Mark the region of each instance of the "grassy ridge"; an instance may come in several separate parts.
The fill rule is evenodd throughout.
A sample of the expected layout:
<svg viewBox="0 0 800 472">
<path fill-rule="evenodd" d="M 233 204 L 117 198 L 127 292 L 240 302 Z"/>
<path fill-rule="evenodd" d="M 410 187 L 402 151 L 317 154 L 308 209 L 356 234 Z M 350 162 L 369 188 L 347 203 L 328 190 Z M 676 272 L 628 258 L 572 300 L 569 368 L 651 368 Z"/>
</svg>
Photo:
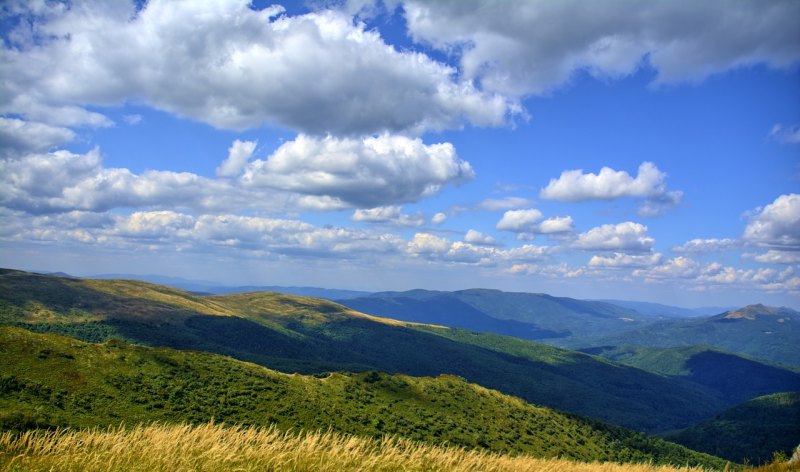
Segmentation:
<svg viewBox="0 0 800 472">
<path fill-rule="evenodd" d="M 139 282 L 60 278 L 6 270 L 0 272 L 0 323 L 15 325 L 40 332 L 55 332 L 94 342 L 120 338 L 147 345 L 207 351 L 226 355 L 286 372 L 310 374 L 332 371 L 378 371 L 423 376 L 452 374 L 531 402 L 649 432 L 666 431 L 685 427 L 721 411 L 732 404 L 709 393 L 708 389 L 682 384 L 660 376 L 599 358 L 508 337 L 405 323 L 365 315 L 327 301 L 264 292 L 223 296 L 199 297 L 175 289 Z"/>
<path fill-rule="evenodd" d="M 429 443 L 440 443 L 498 452 L 591 461 L 645 462 L 721 466 L 721 460 L 668 442 L 619 428 L 537 407 L 451 376 L 422 378 L 374 373 L 332 374 L 322 377 L 284 374 L 213 354 L 141 347 L 115 341 L 100 345 L 85 343 L 64 336 L 34 334 L 20 328 L 0 327 L 0 425 L 7 430 L 46 426 L 86 427 L 159 421 L 173 423 L 204 423 L 214 419 L 230 424 L 277 426 L 282 430 L 328 430 L 362 436 L 380 437 L 386 434 Z"/>
<path fill-rule="evenodd" d="M 182 425 L 155 425 L 125 429 L 50 432 L 36 431 L 20 436 L 0 434 L 0 468 L 7 470 L 47 471 L 51 470 L 78 471 L 120 470 L 149 472 L 156 470 L 229 470 L 252 471 L 296 470 L 331 471 L 370 471 L 557 472 L 701 472 L 699 468 L 676 468 L 668 466 L 576 463 L 562 459 L 538 459 L 525 456 L 514 457 L 453 448 L 437 447 L 389 437 L 379 440 L 362 439 L 330 433 L 283 433 L 273 428 L 227 428 L 213 423 L 193 427 Z"/>
<path fill-rule="evenodd" d="M 800 392 L 776 394 L 760 397 L 732 408 L 714 418 L 671 436 L 670 439 L 697 450 L 706 452 L 738 462 L 748 461 L 753 464 L 769 463 L 777 451 L 788 458 L 800 442 Z"/>
</svg>

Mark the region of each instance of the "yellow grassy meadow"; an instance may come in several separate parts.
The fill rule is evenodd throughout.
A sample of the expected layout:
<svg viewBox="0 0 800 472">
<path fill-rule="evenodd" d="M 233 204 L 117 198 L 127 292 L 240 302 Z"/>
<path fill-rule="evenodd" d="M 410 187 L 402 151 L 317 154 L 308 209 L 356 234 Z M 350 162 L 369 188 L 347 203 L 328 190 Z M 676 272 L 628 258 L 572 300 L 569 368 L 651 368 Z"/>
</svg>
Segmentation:
<svg viewBox="0 0 800 472">
<path fill-rule="evenodd" d="M 366 439 L 326 432 L 283 432 L 273 428 L 231 427 L 211 423 L 197 426 L 156 424 L 156 425 L 86 430 L 30 431 L 20 434 L 0 433 L 0 468 L 13 471 L 44 470 L 73 471 L 202 471 L 234 470 L 239 471 L 446 471 L 519 472 L 530 471 L 553 472 L 569 471 L 582 472 L 700 472 L 700 468 L 680 468 L 643 464 L 581 463 L 558 459 L 540 459 L 523 456 L 515 457 L 449 447 L 434 446 L 396 438 Z"/>
</svg>

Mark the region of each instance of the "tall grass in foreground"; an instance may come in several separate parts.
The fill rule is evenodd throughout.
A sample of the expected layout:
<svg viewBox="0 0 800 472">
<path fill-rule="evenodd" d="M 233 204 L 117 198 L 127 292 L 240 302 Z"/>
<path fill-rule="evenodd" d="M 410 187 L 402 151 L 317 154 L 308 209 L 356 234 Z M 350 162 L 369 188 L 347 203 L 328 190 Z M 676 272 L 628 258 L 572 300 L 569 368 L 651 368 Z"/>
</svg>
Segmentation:
<svg viewBox="0 0 800 472">
<path fill-rule="evenodd" d="M 557 459 L 538 459 L 522 456 L 514 457 L 455 448 L 432 446 L 401 439 L 387 438 L 380 440 L 363 439 L 329 432 L 303 433 L 282 432 L 274 428 L 228 427 L 212 423 L 198 426 L 176 425 L 157 425 L 76 431 L 64 430 L 55 431 L 35 430 L 19 434 L 0 433 L 0 470 L 115 471 L 208 471 L 226 470 L 249 471 L 400 471 L 515 471 L 638 472 L 699 471 L 703 469 L 646 465 L 623 465 L 611 463 L 580 463 Z"/>
</svg>

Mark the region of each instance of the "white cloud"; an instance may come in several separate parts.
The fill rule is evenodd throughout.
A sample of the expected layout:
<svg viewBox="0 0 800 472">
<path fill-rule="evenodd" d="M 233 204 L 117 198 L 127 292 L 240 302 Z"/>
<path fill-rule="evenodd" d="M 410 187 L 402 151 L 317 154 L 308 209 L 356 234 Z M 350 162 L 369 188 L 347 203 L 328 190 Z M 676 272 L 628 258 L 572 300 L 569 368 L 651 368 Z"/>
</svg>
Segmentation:
<svg viewBox="0 0 800 472">
<path fill-rule="evenodd" d="M 596 250 L 613 251 L 626 253 L 633 252 L 649 252 L 655 240 L 647 234 L 647 227 L 638 223 L 630 222 L 624 222 L 616 225 L 608 224 L 593 228 L 586 232 L 578 235 L 575 241 L 572 242 L 572 247 L 587 250 Z"/>
<path fill-rule="evenodd" d="M 484 244 L 448 240 L 444 238 L 426 233 L 417 233 L 407 245 L 407 253 L 422 258 L 428 261 L 486 266 L 511 265 L 547 259 L 553 251 L 550 247 L 529 245 L 508 249 L 500 249 L 496 247 L 490 247 Z"/>
<path fill-rule="evenodd" d="M 67 128 L 52 126 L 42 123 L 34 122 L 11 118 L 0 117 L 0 153 L 7 156 L 11 153 L 22 153 L 46 151 L 53 147 L 72 141 L 75 137 L 75 133 Z"/>
<path fill-rule="evenodd" d="M 361 134 L 459 127 L 465 120 L 480 126 L 505 124 L 507 116 L 519 106 L 498 94 L 481 92 L 468 81 L 460 81 L 455 70 L 422 54 L 398 50 L 384 42 L 380 36 L 341 11 L 327 10 L 296 16 L 285 15 L 283 7 L 275 5 L 260 10 L 252 9 L 249 0 L 223 0 L 211 2 L 182 2 L 150 0 L 137 12 L 133 2 L 73 2 L 69 8 L 52 8 L 46 16 L 21 12 L 25 19 L 9 36 L 13 41 L 2 49 L 4 77 L 0 91 L 0 113 L 17 113 L 29 119 L 66 126 L 110 126 L 108 118 L 82 107 L 117 105 L 131 100 L 222 128 L 237 129 L 254 128 L 266 123 L 314 134 Z"/>
<path fill-rule="evenodd" d="M 469 229 L 464 237 L 464 242 L 480 246 L 497 246 L 498 244 L 497 240 L 491 236 L 487 234 L 471 229 Z"/>
<path fill-rule="evenodd" d="M 543 214 L 538 209 L 527 209 L 523 210 L 512 210 L 506 211 L 501 219 L 496 226 L 497 230 L 510 231 L 520 233 L 533 233 L 538 226 L 537 223 L 543 218 Z"/>
<path fill-rule="evenodd" d="M 757 211 L 750 219 L 745 229 L 742 237 L 746 242 L 762 246 L 770 247 L 777 249 L 800 251 L 800 194 L 788 194 L 779 196 L 774 202 Z"/>
<path fill-rule="evenodd" d="M 638 269 L 633 272 L 634 275 L 650 279 L 657 279 L 694 278 L 698 276 L 700 272 L 700 267 L 697 262 L 687 257 L 680 256 L 668 260 L 662 264 L 646 269 Z"/>
<path fill-rule="evenodd" d="M 408 252 L 415 254 L 429 254 L 442 253 L 448 250 L 451 246 L 451 242 L 446 239 L 426 233 L 417 233 L 408 244 Z"/>
<path fill-rule="evenodd" d="M 670 248 L 671 251 L 677 253 L 704 254 L 727 251 L 738 248 L 742 245 L 738 240 L 726 238 L 724 239 L 710 238 L 712 239 L 692 239 L 681 245 Z"/>
<path fill-rule="evenodd" d="M 657 71 L 656 84 L 701 80 L 710 75 L 743 66 L 762 63 L 772 67 L 787 67 L 800 59 L 800 33 L 796 27 L 800 12 L 797 2 L 790 0 L 768 2 L 752 1 L 739 2 L 709 1 L 700 4 L 691 0 L 584 2 L 579 0 L 506 2 L 486 0 L 467 2 L 431 2 L 408 0 L 403 3 L 410 35 L 418 42 L 424 42 L 449 53 L 460 53 L 461 66 L 466 76 L 480 81 L 484 88 L 515 96 L 544 93 L 568 81 L 580 70 L 602 78 L 626 76 L 647 63 Z"/>
<path fill-rule="evenodd" d="M 383 135 L 358 139 L 326 137 L 322 138 L 300 135 L 295 140 L 282 144 L 266 161 L 254 160 L 245 170 L 241 181 L 249 187 L 267 187 L 314 196 L 328 196 L 353 207 L 370 208 L 399 203 L 415 202 L 438 192 L 443 186 L 458 184 L 474 178 L 474 173 L 469 163 L 458 159 L 454 147 L 449 143 L 425 145 L 421 140 L 398 136 Z"/>
<path fill-rule="evenodd" d="M 653 216 L 658 214 L 666 208 L 676 205 L 680 200 L 683 193 L 676 191 L 668 191 L 665 182 L 667 175 L 650 162 L 644 162 L 639 167 L 637 177 L 633 177 L 625 171 L 616 171 L 608 167 L 603 167 L 598 174 L 584 173 L 581 169 L 564 171 L 558 179 L 551 179 L 547 186 L 540 191 L 540 198 L 551 200 L 574 202 L 593 200 L 608 200 L 625 197 L 634 197 L 646 199 L 639 211 L 642 216 Z"/>
<path fill-rule="evenodd" d="M 796 251 L 783 251 L 771 249 L 765 253 L 754 255 L 752 255 L 753 259 L 759 262 L 774 264 L 800 264 L 800 252 Z"/>
<path fill-rule="evenodd" d="M 443 223 L 447 220 L 448 216 L 444 213 L 441 212 L 435 213 L 431 219 L 432 224 L 437 225 L 439 225 Z"/>
<path fill-rule="evenodd" d="M 243 192 L 228 183 L 205 178 L 195 174 L 164 171 L 146 171 L 138 175 L 124 168 L 103 168 L 99 148 L 83 154 L 78 154 L 63 150 L 42 154 L 30 154 L 12 159 L 0 160 L 0 204 L 12 209 L 35 213 L 46 213 L 76 210 L 101 211 L 122 207 L 133 207 L 188 208 L 214 211 L 234 207 L 247 207 L 253 204 Z"/>
<path fill-rule="evenodd" d="M 78 212 L 54 215 L 32 216 L 21 213 L 8 215 L 16 232 L 2 235 L 6 241 L 50 241 L 65 244 L 73 243 L 92 244 L 94 248 L 108 247 L 117 250 L 137 251 L 164 248 L 196 251 L 207 255 L 222 254 L 230 256 L 242 251 L 260 257 L 278 257 L 286 255 L 316 258 L 360 259 L 369 260 L 372 256 L 398 255 L 404 251 L 406 242 L 395 235 L 340 227 L 319 227 L 296 220 L 230 215 L 203 215 L 197 216 L 171 211 L 138 211 L 128 215 L 118 215 Z"/>
<path fill-rule="evenodd" d="M 765 268 L 743 269 L 725 266 L 718 262 L 709 263 L 704 266 L 689 258 L 679 256 L 656 266 L 634 270 L 633 275 L 644 279 L 649 282 L 669 283 L 689 289 L 703 291 L 723 287 L 741 290 L 755 290 L 779 293 L 800 293 L 800 277 L 796 276 L 791 265 L 782 271 L 771 268 Z"/>
<path fill-rule="evenodd" d="M 235 140 L 228 151 L 228 157 L 220 165 L 216 170 L 216 175 L 223 177 L 233 177 L 239 174 L 246 165 L 248 161 L 252 156 L 258 143 L 254 141 L 247 141 Z"/>
<path fill-rule="evenodd" d="M 573 232 L 573 219 L 569 216 L 565 217 L 554 217 L 545 220 L 540 223 L 536 232 L 544 234 L 565 233 Z"/>
<path fill-rule="evenodd" d="M 554 250 L 552 247 L 544 246 L 539 246 L 528 244 L 526 244 L 520 247 L 508 249 L 500 252 L 501 257 L 512 262 L 521 262 L 540 261 L 548 258 Z"/>
<path fill-rule="evenodd" d="M 119 235 L 134 238 L 143 238 L 147 239 L 156 238 L 174 238 L 181 235 L 179 232 L 193 229 L 196 219 L 189 215 L 177 213 L 172 211 L 153 211 L 147 212 L 142 211 L 135 212 L 126 218 L 119 219 L 115 232 Z"/>
<path fill-rule="evenodd" d="M 611 256 L 607 256 L 593 255 L 588 264 L 588 265 L 594 267 L 624 268 L 639 267 L 649 267 L 660 263 L 662 256 L 658 253 L 639 255 L 633 255 L 616 252 Z"/>
<path fill-rule="evenodd" d="M 193 173 L 149 170 L 136 174 L 125 168 L 105 168 L 98 148 L 81 155 L 63 150 L 51 152 L 21 154 L 15 151 L 0 157 L 0 204 L 12 209 L 35 213 L 61 212 L 74 210 L 103 211 L 115 208 L 183 209 L 202 212 L 225 212 L 255 209 L 266 211 L 289 211 L 303 209 L 322 211 L 357 207 L 370 208 L 420 200 L 437 192 L 445 185 L 454 185 L 472 178 L 474 174 L 469 164 L 458 159 L 450 143 L 426 145 L 417 139 L 384 135 L 361 139 L 314 138 L 302 136 L 281 146 L 267 161 L 257 160 L 247 163 L 255 147 L 255 142 L 234 142 L 225 161 L 216 169 L 219 175 L 233 177 L 218 179 L 206 178 Z M 421 225 L 422 215 L 408 215 L 397 223 Z"/>
<path fill-rule="evenodd" d="M 543 265 L 527 263 L 517 263 L 506 269 L 505 272 L 514 275 L 537 275 L 537 276 L 557 279 L 581 277 L 588 273 L 583 267 L 574 268 L 564 264 L 553 264 Z"/>
<path fill-rule="evenodd" d="M 420 214 L 411 215 L 403 213 L 401 207 L 397 206 L 389 206 L 385 207 L 379 207 L 368 209 L 356 209 L 351 218 L 354 221 L 373 223 L 386 223 L 401 226 L 421 226 L 424 222 L 424 217 Z"/>
<path fill-rule="evenodd" d="M 487 199 L 480 202 L 474 206 L 474 210 L 487 211 L 496 211 L 503 210 L 520 209 L 526 207 L 530 207 L 534 202 L 526 198 L 516 197 L 505 197 L 500 199 Z"/>
<path fill-rule="evenodd" d="M 770 138 L 783 143 L 792 144 L 800 143 L 800 124 L 786 125 L 778 123 L 772 127 L 769 134 Z"/>
<path fill-rule="evenodd" d="M 506 211 L 501 219 L 495 227 L 499 230 L 509 231 L 517 233 L 517 239 L 524 240 L 530 240 L 534 239 L 536 234 L 547 234 L 556 237 L 560 235 L 564 235 L 573 231 L 573 221 L 570 216 L 562 217 L 555 217 L 540 221 L 543 217 L 542 213 L 536 209 L 528 209 L 524 210 L 512 210 Z"/>
</svg>

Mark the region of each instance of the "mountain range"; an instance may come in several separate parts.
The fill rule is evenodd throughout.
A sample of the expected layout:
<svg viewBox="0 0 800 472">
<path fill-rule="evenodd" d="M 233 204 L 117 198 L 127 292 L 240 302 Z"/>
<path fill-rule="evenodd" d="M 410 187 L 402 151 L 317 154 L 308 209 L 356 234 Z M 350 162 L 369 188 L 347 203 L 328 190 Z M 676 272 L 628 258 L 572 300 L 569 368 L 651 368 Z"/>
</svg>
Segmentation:
<svg viewBox="0 0 800 472">
<path fill-rule="evenodd" d="M 720 349 L 794 367 L 800 367 L 800 345 L 797 341 L 800 337 L 800 313 L 789 308 L 768 307 L 760 304 L 755 304 L 721 313 L 715 316 L 657 322 L 642 327 L 611 334 L 589 336 L 580 338 L 554 340 L 553 344 L 571 348 L 583 349 L 612 346 L 673 347 L 683 347 L 699 345 L 707 345 Z"/>
<path fill-rule="evenodd" d="M 701 332 L 705 322 L 719 325 L 712 339 L 744 338 L 748 330 L 756 330 L 741 347 L 791 358 L 798 348 L 788 341 L 759 347 L 759 342 L 788 339 L 794 332 L 797 313 L 785 308 L 750 306 L 713 316 L 665 321 L 657 315 L 648 316 L 617 305 L 536 294 L 507 293 L 493 290 L 386 292 L 344 300 L 351 308 L 326 300 L 269 292 L 251 292 L 221 295 L 201 295 L 143 281 L 90 279 L 37 274 L 4 269 L 0 271 L 0 325 L 28 330 L 9 332 L 35 346 L 53 338 L 25 338 L 26 332 L 55 333 L 88 342 L 134 349 L 128 342 L 160 349 L 168 357 L 189 355 L 187 350 L 221 354 L 278 371 L 320 379 L 345 377 L 369 383 L 376 379 L 410 379 L 429 377 L 444 382 L 469 382 L 560 412 L 587 417 L 649 433 L 672 433 L 677 442 L 691 436 L 674 433 L 712 420 L 727 409 L 759 396 L 800 390 L 800 370 L 784 362 L 726 351 L 711 344 L 658 347 L 662 339 L 655 335 L 653 345 L 636 345 L 648 331 L 662 327 L 670 337 L 676 325 L 689 326 L 687 333 Z M 641 334 L 629 344 L 590 344 L 580 353 L 522 338 L 544 335 L 547 342 L 584 342 L 621 336 L 628 332 Z M 53 422 L 34 413 L 4 419 L 6 427 Z M 165 405 L 156 388 L 124 385 L 147 393 L 137 401 Z M 299 428 L 311 424 L 289 414 L 298 407 L 283 406 L 277 421 L 290 417 Z M 3 376 L 1 388 L 18 392 L 22 373 L 14 370 L 16 381 Z M 205 416 L 184 415 L 173 408 L 168 419 L 202 421 Z M 607 334 L 589 336 L 579 320 Z M 42 347 L 35 356 L 52 357 L 57 350 Z M 475 446 L 471 432 L 458 440 L 465 445 Z M 126 417 L 148 419 L 152 408 Z M 483 331 L 504 330 L 508 336 L 472 329 L 483 322 Z M 506 447 L 511 439 L 505 437 L 492 447 Z M 383 308 L 394 310 L 396 320 L 385 316 Z M 5 375 L 16 367 L 6 364 L 0 374 Z M 82 345 L 85 352 L 93 352 L 95 344 Z M 71 425 L 81 423 L 71 412 Z M 88 415 L 86 425 L 100 420 Z M 771 328 L 765 339 L 763 322 Z M 379 434 L 371 428 L 366 434 Z"/>
</svg>

